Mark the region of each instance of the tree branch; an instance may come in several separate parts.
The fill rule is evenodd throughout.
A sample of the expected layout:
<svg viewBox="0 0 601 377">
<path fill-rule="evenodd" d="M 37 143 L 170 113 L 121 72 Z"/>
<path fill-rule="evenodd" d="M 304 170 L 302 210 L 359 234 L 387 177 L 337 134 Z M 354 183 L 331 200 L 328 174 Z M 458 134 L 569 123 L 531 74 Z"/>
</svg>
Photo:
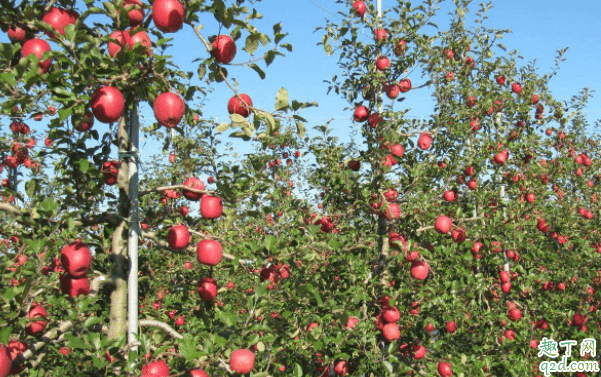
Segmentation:
<svg viewBox="0 0 601 377">
<path fill-rule="evenodd" d="M 180 334 L 174 329 L 167 324 L 166 323 L 154 320 L 140 320 L 139 322 L 139 326 L 142 327 L 157 327 L 163 330 L 169 334 L 170 336 L 179 340 L 183 339 L 183 335 Z"/>
</svg>

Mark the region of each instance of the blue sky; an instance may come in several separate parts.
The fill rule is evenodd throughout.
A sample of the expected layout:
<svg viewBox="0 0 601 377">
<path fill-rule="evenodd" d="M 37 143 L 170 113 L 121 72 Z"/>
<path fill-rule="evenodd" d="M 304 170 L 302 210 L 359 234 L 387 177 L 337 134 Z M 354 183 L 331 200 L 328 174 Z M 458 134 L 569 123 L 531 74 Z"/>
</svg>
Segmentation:
<svg viewBox="0 0 601 377">
<path fill-rule="evenodd" d="M 294 50 L 284 58 L 278 57 L 272 65 L 264 70 L 268 76 L 262 81 L 253 70 L 242 67 L 228 67 L 230 75 L 238 80 L 240 91 L 250 95 L 256 107 L 267 110 L 273 110 L 275 96 L 280 87 L 286 87 L 291 99 L 319 102 L 319 107 L 307 110 L 302 113 L 308 120 L 308 127 L 333 119 L 334 134 L 347 141 L 352 121 L 352 110 L 344 110 L 349 104 L 333 92 L 327 95 L 327 85 L 323 82 L 339 72 L 336 63 L 337 57 L 328 57 L 318 43 L 322 34 L 314 32 L 315 28 L 325 24 L 325 19 L 336 20 L 338 11 L 348 11 L 350 5 L 337 3 L 333 0 L 263 0 L 255 2 L 255 6 L 264 17 L 257 27 L 270 34 L 272 25 L 278 22 L 283 23 L 283 30 L 290 34 L 285 40 L 293 45 Z M 556 0 L 497 0 L 489 12 L 486 26 L 503 29 L 511 29 L 513 33 L 505 35 L 503 42 L 509 50 L 518 49 L 527 61 L 537 59 L 541 72 L 548 72 L 558 49 L 569 47 L 566 58 L 559 73 L 552 81 L 550 86 L 554 95 L 561 99 L 567 99 L 586 86 L 597 91 L 601 91 L 601 74 L 598 69 L 601 58 L 601 38 L 599 30 L 601 15 L 601 2 L 586 0 L 574 0 L 568 3 Z M 167 36 L 174 38 L 173 45 L 168 51 L 181 69 L 196 71 L 196 66 L 190 62 L 197 58 L 206 58 L 208 53 L 189 25 L 185 25 L 183 29 Z M 233 93 L 225 84 L 216 84 L 203 109 L 205 117 L 214 118 L 219 122 L 228 121 L 227 102 Z M 428 88 L 409 92 L 403 105 L 411 109 L 409 116 L 427 118 L 432 110 Z M 601 92 L 591 100 L 587 109 L 589 122 L 593 122 L 601 117 Z M 200 21 L 203 25 L 202 34 L 207 38 L 218 33 L 218 23 L 211 17 L 205 17 Z M 442 7 L 435 21 L 444 30 L 450 19 L 447 13 L 453 9 L 452 0 Z M 155 120 L 148 104 L 142 106 L 142 113 L 148 121 Z M 249 57 L 239 47 L 234 63 L 246 61 Z M 396 0 L 382 0 L 383 10 L 396 4 Z M 422 83 L 418 73 L 414 73 L 415 77 L 410 76 L 414 87 Z M 475 1 L 470 8 L 474 12 L 480 2 Z M 0 41 L 7 41 L 6 35 L 1 35 Z M 97 122 L 95 127 L 107 128 Z M 154 153 L 150 144 L 148 153 Z"/>
<path fill-rule="evenodd" d="M 588 107 L 588 119 L 592 123 L 601 117 L 601 74 L 598 69 L 601 58 L 601 40 L 599 29 L 601 14 L 601 3 L 582 0 L 571 1 L 568 6 L 564 1 L 550 0 L 498 0 L 488 14 L 489 18 L 485 26 L 513 30 L 501 40 L 510 50 L 517 49 L 524 58 L 524 63 L 536 59 L 542 73 L 548 72 L 552 66 L 556 50 L 566 47 L 570 47 L 558 75 L 553 78 L 550 85 L 553 94 L 560 99 L 567 99 L 586 86 L 599 92 L 591 101 Z M 255 106 L 267 110 L 272 110 L 276 93 L 281 86 L 286 87 L 292 99 L 319 102 L 319 107 L 304 112 L 310 125 L 321 124 L 333 117 L 334 134 L 345 138 L 352 123 L 352 111 L 343 109 L 349 104 L 333 92 L 326 96 L 327 86 L 323 81 L 338 73 L 335 56 L 328 57 L 318 43 L 322 34 L 314 32 L 315 28 L 325 24 L 325 19 L 335 20 L 337 11 L 348 11 L 348 4 L 337 4 L 333 1 L 305 0 L 286 1 L 276 0 L 262 0 L 254 5 L 264 16 L 262 24 L 268 33 L 274 23 L 281 22 L 289 35 L 286 39 L 295 49 L 284 58 L 278 57 L 272 65 L 266 69 L 267 78 L 261 81 L 253 71 L 240 67 L 229 68 L 230 75 L 239 81 L 241 92 L 247 92 L 252 98 Z M 181 57 L 181 67 L 186 69 L 186 62 L 198 56 L 205 57 L 207 53 L 190 28 L 186 27 L 175 35 L 173 54 Z M 226 107 L 227 101 L 232 94 L 225 84 L 217 84 L 204 110 L 205 116 L 215 117 L 220 121 L 228 121 Z M 430 113 L 428 88 L 411 93 L 403 104 L 412 109 L 408 115 L 418 117 L 428 117 Z M 443 29 L 450 19 L 447 15 L 453 8 L 451 2 L 441 7 L 436 23 Z M 206 37 L 217 29 L 216 21 L 208 19 L 202 31 Z M 396 4 L 396 0 L 382 0 L 383 10 Z M 234 62 L 244 61 L 247 57 L 240 50 Z M 422 80 L 416 73 L 414 77 L 410 76 L 415 86 Z M 184 53 L 180 55 L 181 50 L 194 51 L 196 56 Z M 473 11 L 477 10 L 478 0 L 469 8 Z"/>
</svg>

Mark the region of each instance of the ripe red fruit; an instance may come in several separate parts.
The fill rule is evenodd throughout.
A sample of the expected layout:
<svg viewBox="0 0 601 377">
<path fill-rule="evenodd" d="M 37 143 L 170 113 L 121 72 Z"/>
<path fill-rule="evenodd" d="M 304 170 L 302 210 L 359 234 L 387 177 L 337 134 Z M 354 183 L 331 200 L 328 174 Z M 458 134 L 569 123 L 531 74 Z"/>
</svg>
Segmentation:
<svg viewBox="0 0 601 377">
<path fill-rule="evenodd" d="M 510 320 L 514 321 L 518 321 L 521 319 L 522 315 L 521 311 L 517 308 L 513 308 L 508 310 L 508 316 Z"/>
<path fill-rule="evenodd" d="M 452 226 L 452 221 L 449 217 L 442 215 L 437 218 L 435 224 L 435 230 L 441 234 L 445 234 L 449 232 L 451 230 Z"/>
<path fill-rule="evenodd" d="M 116 184 L 118 176 L 119 169 L 119 165 L 118 161 L 108 161 L 104 163 L 103 164 L 102 171 L 104 176 L 105 182 L 105 183 L 109 185 L 113 185 Z"/>
<path fill-rule="evenodd" d="M 456 330 L 456 323 L 453 321 L 447 321 L 446 324 L 446 331 L 450 333 L 454 333 Z"/>
<path fill-rule="evenodd" d="M 355 109 L 354 114 L 354 120 L 358 122 L 363 122 L 367 120 L 369 116 L 369 110 L 364 106 L 359 106 Z"/>
<path fill-rule="evenodd" d="M 85 275 L 90 267 L 92 259 L 91 253 L 88 247 L 82 242 L 78 240 L 64 247 L 61 251 L 61 261 L 62 265 L 70 276 L 74 278 L 78 278 Z"/>
<path fill-rule="evenodd" d="M 0 377 L 6 377 L 9 375 L 11 367 L 11 360 L 7 352 L 6 348 L 2 345 L 0 345 Z"/>
<path fill-rule="evenodd" d="M 448 190 L 444 192 L 443 196 L 445 200 L 451 202 L 455 200 L 455 195 L 454 191 L 450 190 Z"/>
<path fill-rule="evenodd" d="M 93 114 L 100 122 L 107 123 L 111 123 L 117 121 L 122 116 L 124 109 L 124 97 L 120 90 L 111 86 L 104 86 L 104 87 L 97 89 L 93 94 L 91 98 L 91 106 Z"/>
<path fill-rule="evenodd" d="M 389 342 L 391 342 L 399 339 L 401 334 L 400 335 L 400 330 L 398 325 L 395 323 L 387 323 L 389 324 L 384 325 L 382 329 L 382 333 L 385 340 Z"/>
<path fill-rule="evenodd" d="M 172 128 L 176 127 L 182 119 L 185 111 L 185 105 L 183 99 L 175 93 L 171 92 L 166 92 L 158 95 L 154 102 L 153 106 L 154 114 L 158 122 L 165 127 Z"/>
<path fill-rule="evenodd" d="M 92 113 L 87 111 L 85 114 L 81 115 L 75 115 L 75 113 L 72 117 L 72 123 L 75 129 L 81 132 L 84 132 L 90 129 L 93 125 L 94 121 L 94 117 Z"/>
<path fill-rule="evenodd" d="M 184 20 L 184 9 L 182 4 L 177 0 L 154 0 L 152 8 L 152 17 L 155 24 L 158 29 L 164 32 L 175 32 L 182 28 Z"/>
<path fill-rule="evenodd" d="M 374 34 L 376 42 L 385 41 L 387 38 L 387 33 L 385 29 L 380 28 L 374 30 Z"/>
<path fill-rule="evenodd" d="M 64 275 L 60 277 L 60 283 L 61 291 L 66 294 L 73 298 L 80 295 L 85 295 L 89 294 L 90 290 L 90 285 L 87 276 L 84 276 L 80 278 L 72 278 L 68 275 Z"/>
<path fill-rule="evenodd" d="M 334 366 L 334 371 L 335 375 L 340 376 L 345 376 L 348 372 L 348 365 L 346 361 L 344 360 L 339 360 Z"/>
<path fill-rule="evenodd" d="M 383 308 L 381 316 L 385 323 L 391 323 L 398 322 L 400 319 L 400 312 L 398 308 L 396 307 L 388 307 L 384 309 Z"/>
<path fill-rule="evenodd" d="M 347 166 L 353 171 L 359 171 L 360 169 L 360 162 L 357 160 L 352 160 L 348 162 Z"/>
<path fill-rule="evenodd" d="M 254 367 L 255 355 L 253 352 L 247 349 L 238 349 L 232 352 L 230 360 L 230 368 L 235 372 L 241 374 L 246 374 L 251 372 Z"/>
<path fill-rule="evenodd" d="M 363 17 L 366 11 L 366 6 L 364 2 L 365 1 L 355 1 L 352 6 L 352 10 L 360 17 Z"/>
<path fill-rule="evenodd" d="M 499 85 L 504 85 L 506 81 L 506 80 L 505 76 L 501 75 L 497 76 L 496 75 L 496 80 Z"/>
<path fill-rule="evenodd" d="M 29 324 L 26 329 L 27 334 L 31 335 L 35 335 L 40 333 L 46 328 L 47 324 L 47 320 L 38 320 L 42 318 L 46 319 L 48 315 L 47 311 L 43 306 L 39 305 L 34 305 L 31 309 L 27 316 L 27 319 L 36 319 L 36 321 Z"/>
<path fill-rule="evenodd" d="M 201 199 L 200 207 L 200 211 L 202 216 L 207 219 L 215 219 L 220 217 L 223 210 L 223 206 L 221 198 L 216 196 L 212 196 L 204 195 Z"/>
<path fill-rule="evenodd" d="M 452 371 L 451 364 L 450 364 L 446 362 L 439 362 L 438 367 L 438 371 L 441 377 L 451 377 L 452 375 Z"/>
<path fill-rule="evenodd" d="M 400 56 L 405 53 L 407 42 L 404 40 L 400 40 L 394 48 L 393 51 L 396 56 Z"/>
<path fill-rule="evenodd" d="M 174 249 L 179 250 L 183 249 L 187 247 L 189 243 L 190 235 L 188 227 L 183 224 L 182 224 L 171 227 L 168 233 L 167 239 L 170 247 Z"/>
<path fill-rule="evenodd" d="M 77 14 L 74 12 L 71 14 L 67 11 L 61 8 L 53 7 L 43 16 L 42 21 L 46 22 L 52 26 L 52 28 L 62 35 L 65 35 L 64 28 L 66 25 L 75 23 L 77 18 L 73 16 Z M 55 36 L 51 34 L 47 34 L 54 39 Z"/>
<path fill-rule="evenodd" d="M 200 190 L 204 190 L 205 186 L 203 182 L 199 179 L 195 177 L 191 177 L 186 179 L 182 184 L 191 188 L 191 189 Z M 192 201 L 196 201 L 200 200 L 204 193 L 190 191 L 190 190 L 185 189 L 181 192 L 187 199 Z"/>
<path fill-rule="evenodd" d="M 158 360 L 147 364 L 142 368 L 142 375 L 146 374 L 158 377 L 169 377 L 170 370 L 166 362 L 162 360 Z"/>
<path fill-rule="evenodd" d="M 144 9 L 141 7 L 143 3 L 139 0 L 124 0 L 125 5 L 124 6 L 125 10 L 126 9 L 134 8 L 135 5 L 141 6 L 134 9 L 128 10 L 128 16 L 130 23 L 130 27 L 135 27 L 143 23 L 145 13 Z"/>
<path fill-rule="evenodd" d="M 123 47 L 128 46 L 126 39 L 125 32 L 123 31 L 114 31 L 108 36 L 112 39 L 116 40 L 117 42 L 118 43 L 112 42 L 108 42 L 107 46 L 110 57 L 114 57 Z"/>
<path fill-rule="evenodd" d="M 522 89 L 522 88 L 521 84 L 517 83 L 513 83 L 512 86 L 512 91 L 517 94 L 521 93 Z"/>
<path fill-rule="evenodd" d="M 535 194 L 531 193 L 527 194 L 526 198 L 528 202 L 528 203 L 532 203 L 534 202 L 536 198 Z"/>
<path fill-rule="evenodd" d="M 240 94 L 237 96 L 232 96 L 228 102 L 228 110 L 229 114 L 236 114 L 240 115 L 244 117 L 249 117 L 253 103 L 250 97 L 246 94 Z"/>
<path fill-rule="evenodd" d="M 217 293 L 217 284 L 215 279 L 208 277 L 204 277 L 199 281 L 197 286 L 197 290 L 202 300 L 207 301 L 212 301 L 216 297 Z"/>
<path fill-rule="evenodd" d="M 222 246 L 219 241 L 211 240 L 201 240 L 197 245 L 197 258 L 200 263 L 205 265 L 214 266 L 218 264 L 221 260 L 223 256 L 223 250 Z"/>
<path fill-rule="evenodd" d="M 388 220 L 392 220 L 397 219 L 400 217 L 400 208 L 398 204 L 396 203 L 388 203 L 388 204 L 383 213 L 383 214 Z"/>
<path fill-rule="evenodd" d="M 209 375 L 203 370 L 197 369 L 193 369 L 195 370 L 191 370 L 188 372 L 190 377 L 209 377 Z"/>
<path fill-rule="evenodd" d="M 15 27 L 9 27 L 7 33 L 8 36 L 11 41 L 16 42 L 22 41 L 26 38 L 26 34 L 25 30 L 17 26 L 13 26 Z"/>
<path fill-rule="evenodd" d="M 506 150 L 503 151 L 498 153 L 494 155 L 494 162 L 500 165 L 504 164 L 506 161 L 508 157 L 508 151 Z"/>
<path fill-rule="evenodd" d="M 393 99 L 397 98 L 401 90 L 400 86 L 396 84 L 393 83 L 393 84 L 386 85 L 384 88 L 386 94 L 389 99 Z"/>
<path fill-rule="evenodd" d="M 425 132 L 420 135 L 420 136 L 418 140 L 418 147 L 423 150 L 426 150 L 430 148 L 432 140 L 432 138 L 430 134 L 426 132 Z"/>
<path fill-rule="evenodd" d="M 399 81 L 399 85 L 400 91 L 404 93 L 408 92 L 411 88 L 411 82 L 409 78 L 404 78 Z"/>
<path fill-rule="evenodd" d="M 477 187 L 477 180 L 475 179 L 470 179 L 467 184 L 469 189 L 471 190 L 475 190 Z"/>
<path fill-rule="evenodd" d="M 432 332 L 434 330 L 434 326 L 430 323 L 428 323 L 425 328 L 428 332 Z"/>
<path fill-rule="evenodd" d="M 44 40 L 35 38 L 27 41 L 23 44 L 21 51 L 21 58 L 25 58 L 31 54 L 35 55 L 39 61 L 39 65 L 41 73 L 46 73 L 49 69 L 52 63 L 52 58 L 47 59 L 43 61 L 41 60 L 44 53 L 51 50 L 50 44 Z"/>
<path fill-rule="evenodd" d="M 413 347 L 414 355 L 414 359 L 421 359 L 425 357 L 427 351 L 425 347 L 421 345 L 416 345 Z"/>
<path fill-rule="evenodd" d="M 188 207 L 186 206 L 182 206 L 179 211 L 181 215 L 185 217 L 186 216 L 188 215 L 189 211 Z"/>
<path fill-rule="evenodd" d="M 359 323 L 359 319 L 355 317 L 351 316 L 349 316 L 346 324 L 346 328 L 352 329 L 353 328 Z"/>
<path fill-rule="evenodd" d="M 385 56 L 381 56 L 377 58 L 376 62 L 376 66 L 378 70 L 383 71 L 390 67 L 390 60 Z"/>
<path fill-rule="evenodd" d="M 237 49 L 235 44 L 233 40 L 230 36 L 224 35 L 218 35 L 215 39 L 212 44 L 212 48 L 211 52 L 217 61 L 223 64 L 227 64 L 231 62 L 234 58 L 236 54 Z"/>
<path fill-rule="evenodd" d="M 451 235 L 452 239 L 455 243 L 460 243 L 464 242 L 466 238 L 466 234 L 465 229 L 461 228 L 456 228 L 451 231 Z"/>
<path fill-rule="evenodd" d="M 152 43 L 148 34 L 144 31 L 139 31 L 135 28 L 131 28 L 123 32 L 124 38 L 127 44 L 130 49 L 134 49 L 138 43 L 139 44 L 146 47 L 146 54 L 150 53 L 152 47 Z"/>
<path fill-rule="evenodd" d="M 410 272 L 411 276 L 416 279 L 419 280 L 423 280 L 427 277 L 429 268 L 428 264 L 424 261 L 414 260 L 411 265 Z"/>
</svg>

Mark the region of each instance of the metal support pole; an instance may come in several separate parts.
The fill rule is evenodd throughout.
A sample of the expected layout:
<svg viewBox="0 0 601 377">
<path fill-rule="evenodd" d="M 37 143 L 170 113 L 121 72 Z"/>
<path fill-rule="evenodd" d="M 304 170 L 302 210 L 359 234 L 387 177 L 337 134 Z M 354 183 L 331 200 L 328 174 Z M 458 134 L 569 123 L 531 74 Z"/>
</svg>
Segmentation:
<svg viewBox="0 0 601 377">
<path fill-rule="evenodd" d="M 130 139 L 129 152 L 130 155 L 128 164 L 129 174 L 129 189 L 130 201 L 128 243 L 128 251 L 130 266 L 128 280 L 128 343 L 131 344 L 137 341 L 138 331 L 138 258 L 139 214 L 138 181 L 139 177 L 138 172 L 139 121 L 138 114 L 138 105 L 135 101 L 129 119 L 129 141 Z M 137 352 L 138 346 L 133 346 L 130 350 Z"/>
</svg>

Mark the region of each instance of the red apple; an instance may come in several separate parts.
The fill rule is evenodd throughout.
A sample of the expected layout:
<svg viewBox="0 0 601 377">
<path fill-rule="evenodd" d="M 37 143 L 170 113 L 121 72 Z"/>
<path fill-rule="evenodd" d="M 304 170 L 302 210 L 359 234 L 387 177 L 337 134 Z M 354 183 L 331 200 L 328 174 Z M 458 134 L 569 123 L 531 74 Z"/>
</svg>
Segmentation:
<svg viewBox="0 0 601 377">
<path fill-rule="evenodd" d="M 79 278 L 72 278 L 68 275 L 63 275 L 60 279 L 60 283 L 61 291 L 66 294 L 69 294 L 71 298 L 81 295 L 85 295 L 89 294 L 90 290 L 90 285 L 87 276 Z"/>
<path fill-rule="evenodd" d="M 418 140 L 418 147 L 423 150 L 426 150 L 430 148 L 432 140 L 432 138 L 430 134 L 426 132 L 425 132 L 420 135 L 420 136 Z"/>
<path fill-rule="evenodd" d="M 399 81 L 399 83 L 400 91 L 404 93 L 408 92 L 411 88 L 412 86 L 411 82 L 409 78 L 405 78 Z"/>
<path fill-rule="evenodd" d="M 385 41 L 387 38 L 387 33 L 385 29 L 379 28 L 374 30 L 374 35 L 376 42 Z"/>
<path fill-rule="evenodd" d="M 348 365 L 346 361 L 344 360 L 339 360 L 341 361 L 336 362 L 334 366 L 334 372 L 336 376 L 345 376 L 348 372 Z"/>
<path fill-rule="evenodd" d="M 191 177 L 186 179 L 182 184 L 191 188 L 191 189 L 200 190 L 204 190 L 205 186 L 203 182 L 199 179 L 195 177 Z M 204 194 L 199 192 L 194 192 L 189 190 L 183 189 L 182 193 L 187 199 L 193 201 L 197 201 L 201 199 Z"/>
<path fill-rule="evenodd" d="M 211 240 L 201 240 L 197 245 L 197 258 L 200 263 L 205 265 L 214 266 L 218 264 L 221 260 L 223 256 L 223 250 L 222 246 L 219 241 Z"/>
<path fill-rule="evenodd" d="M 139 26 L 144 20 L 145 12 L 142 7 L 143 3 L 139 0 L 124 0 L 125 5 L 124 6 L 125 9 L 130 9 L 128 12 L 128 17 L 130 22 L 130 26 L 133 27 Z M 135 7 L 134 6 L 138 9 L 131 9 Z"/>
<path fill-rule="evenodd" d="M 353 171 L 359 171 L 360 169 L 360 162 L 357 160 L 350 160 L 347 165 L 349 169 L 350 169 Z"/>
<path fill-rule="evenodd" d="M 212 44 L 212 48 L 211 52 L 217 61 L 223 64 L 227 64 L 231 62 L 234 58 L 236 54 L 237 49 L 235 44 L 233 40 L 230 36 L 224 35 L 218 35 L 215 39 Z"/>
<path fill-rule="evenodd" d="M 445 200 L 450 202 L 455 200 L 455 195 L 454 191 L 450 190 L 448 190 L 444 192 L 443 196 Z"/>
<path fill-rule="evenodd" d="M 400 335 L 400 330 L 398 325 L 395 323 L 388 323 L 383 326 L 382 331 L 383 336 L 386 341 L 391 342 L 399 339 L 401 334 Z"/>
<path fill-rule="evenodd" d="M 90 250 L 84 243 L 78 240 L 65 246 L 61 251 L 61 261 L 62 265 L 70 276 L 74 278 L 79 278 L 85 275 L 90 268 L 92 257 Z"/>
<path fill-rule="evenodd" d="M 246 374 L 251 372 L 254 367 L 255 355 L 253 352 L 247 349 L 238 349 L 232 352 L 230 360 L 230 366 L 231 370 L 237 373 L 242 374 Z"/>
<path fill-rule="evenodd" d="M 517 94 L 520 94 L 522 90 L 522 88 L 521 84 L 517 83 L 513 83 L 512 86 L 512 91 Z"/>
<path fill-rule="evenodd" d="M 45 319 L 48 317 L 48 313 L 44 307 L 40 305 L 36 305 L 32 307 L 27 316 L 27 319 L 35 319 L 36 321 L 29 324 L 26 329 L 26 333 L 30 335 L 36 335 L 42 332 L 46 328 L 47 324 L 47 320 L 38 320 L 41 319 Z"/>
<path fill-rule="evenodd" d="M 497 76 L 496 75 L 496 80 L 499 85 L 504 85 L 506 81 L 506 80 L 505 76 L 501 75 Z"/>
<path fill-rule="evenodd" d="M 441 234 L 445 234 L 449 232 L 451 230 L 452 226 L 452 221 L 449 217 L 442 215 L 437 218 L 435 224 L 435 230 Z"/>
<path fill-rule="evenodd" d="M 402 157 L 404 153 L 404 149 L 402 145 L 398 144 L 397 144 L 393 146 L 392 145 L 391 152 L 392 154 L 397 157 L 400 158 Z"/>
<path fill-rule="evenodd" d="M 75 129 L 81 132 L 84 132 L 90 129 L 93 125 L 94 121 L 94 117 L 92 113 L 92 112 L 87 111 L 82 115 L 72 115 L 72 119 L 71 119 L 74 129 Z"/>
<path fill-rule="evenodd" d="M 26 36 L 26 31 L 18 26 L 13 26 L 15 27 L 9 27 L 7 33 L 8 36 L 11 41 L 15 42 L 19 42 L 24 40 Z"/>
<path fill-rule="evenodd" d="M 352 6 L 352 10 L 360 17 L 363 17 L 366 11 L 366 6 L 364 2 L 365 1 L 355 1 Z"/>
<path fill-rule="evenodd" d="M 203 370 L 197 369 L 193 369 L 195 370 L 191 370 L 187 373 L 189 373 L 189 377 L 209 377 L 209 375 Z"/>
<path fill-rule="evenodd" d="M 104 176 L 105 182 L 105 183 L 109 185 L 113 185 L 116 184 L 118 178 L 119 166 L 119 162 L 117 161 L 108 161 L 104 163 L 103 164 L 102 171 Z"/>
<path fill-rule="evenodd" d="M 454 321 L 447 321 L 446 324 L 446 331 L 450 333 L 454 333 L 456 330 L 456 325 Z"/>
<path fill-rule="evenodd" d="M 388 220 L 392 220 L 397 219 L 400 217 L 400 208 L 398 204 L 396 203 L 388 203 L 387 207 L 384 210 L 383 214 Z"/>
<path fill-rule="evenodd" d="M 377 58 L 376 62 L 376 66 L 378 70 L 383 71 L 390 67 L 390 60 L 385 56 L 381 56 Z"/>
<path fill-rule="evenodd" d="M 186 216 L 187 216 L 189 212 L 189 208 L 186 206 L 182 206 L 179 211 L 181 215 L 185 217 Z"/>
<path fill-rule="evenodd" d="M 406 50 L 406 48 L 407 42 L 404 40 L 400 40 L 394 48 L 393 50 L 396 56 L 400 56 L 404 54 Z"/>
<path fill-rule="evenodd" d="M 153 106 L 154 114 L 158 122 L 165 127 L 172 128 L 176 127 L 182 119 L 185 111 L 185 105 L 183 99 L 175 93 L 171 92 L 166 92 L 158 95 L 155 100 Z"/>
<path fill-rule="evenodd" d="M 43 16 L 42 21 L 46 22 L 52 26 L 56 31 L 62 35 L 65 35 L 64 28 L 67 24 L 71 24 L 75 23 L 76 18 L 72 17 L 72 15 L 67 11 L 61 8 L 53 7 Z M 51 34 L 47 34 L 54 39 L 55 36 Z M 75 15 L 75 13 L 72 14 Z"/>
<path fill-rule="evenodd" d="M 0 377 L 6 377 L 9 375 L 11 368 L 12 363 L 11 362 L 11 358 L 10 358 L 4 345 L 0 345 Z"/>
<path fill-rule="evenodd" d="M 355 317 L 351 316 L 349 316 L 346 324 L 346 328 L 352 329 L 353 328 L 359 323 L 359 319 Z"/>
<path fill-rule="evenodd" d="M 477 187 L 477 180 L 472 178 L 472 179 L 469 180 L 467 184 L 469 189 L 471 190 L 475 190 Z"/>
<path fill-rule="evenodd" d="M 6 352 L 12 362 L 19 357 L 22 353 L 28 350 L 28 346 L 25 342 L 17 340 L 12 340 L 7 343 Z M 21 373 L 25 368 L 25 366 L 21 364 L 20 366 L 11 366 L 9 374 L 15 375 Z"/>
<path fill-rule="evenodd" d="M 512 308 L 508 310 L 508 315 L 509 319 L 515 322 L 520 320 L 522 317 L 522 312 L 517 308 Z"/>
<path fill-rule="evenodd" d="M 93 94 L 91 98 L 91 105 L 93 114 L 100 122 L 107 123 L 111 123 L 117 121 L 122 116 L 125 105 L 123 95 L 119 89 L 111 86 L 104 86 L 104 87 L 97 89 Z"/>
<path fill-rule="evenodd" d="M 400 86 L 396 84 L 392 83 L 394 84 L 385 85 L 384 89 L 386 94 L 389 99 L 393 99 L 397 98 L 401 90 Z"/>
<path fill-rule="evenodd" d="M 494 162 L 500 165 L 504 164 L 505 163 L 507 159 L 509 154 L 507 150 L 503 150 L 503 151 L 498 153 L 494 155 Z"/>
<path fill-rule="evenodd" d="M 151 362 L 145 365 L 142 369 L 142 375 L 146 374 L 158 377 L 169 377 L 170 370 L 166 362 L 162 360 L 156 360 L 158 361 Z"/>
<path fill-rule="evenodd" d="M 428 264 L 424 261 L 414 260 L 411 265 L 410 272 L 411 276 L 414 278 L 418 280 L 423 280 L 427 278 L 429 268 Z"/>
<path fill-rule="evenodd" d="M 364 106 L 359 106 L 355 109 L 354 114 L 354 120 L 358 122 L 363 122 L 367 120 L 369 116 L 369 110 Z"/>
<path fill-rule="evenodd" d="M 201 199 L 200 208 L 200 212 L 203 217 L 207 219 L 214 219 L 219 218 L 222 214 L 223 210 L 223 206 L 222 201 L 220 197 L 214 196 L 204 195 Z"/>
<path fill-rule="evenodd" d="M 180 250 L 184 249 L 188 246 L 190 238 L 190 234 L 187 225 L 182 224 L 171 227 L 168 233 L 168 240 L 169 246 L 173 249 Z"/>
<path fill-rule="evenodd" d="M 35 38 L 27 41 L 23 44 L 21 51 L 21 57 L 24 58 L 32 54 L 36 56 L 39 61 L 39 65 L 41 73 L 46 73 L 49 69 L 52 63 L 52 58 L 43 61 L 41 60 L 44 53 L 51 50 L 50 44 L 44 40 Z"/>
<path fill-rule="evenodd" d="M 398 308 L 394 306 L 392 307 L 388 307 L 382 310 L 382 312 L 381 316 L 385 323 L 391 323 L 398 322 L 400 319 L 400 312 Z"/>
<path fill-rule="evenodd" d="M 116 40 L 117 42 L 118 43 L 112 42 L 108 42 L 107 46 L 109 55 L 113 57 L 124 47 L 128 46 L 127 42 L 126 41 L 126 36 L 124 31 L 114 31 L 108 36 L 112 39 Z"/>
<path fill-rule="evenodd" d="M 253 103 L 250 97 L 246 94 L 240 94 L 237 96 L 232 96 L 228 102 L 228 110 L 229 114 L 236 114 L 240 115 L 244 117 L 249 117 Z"/>
<path fill-rule="evenodd" d="M 413 347 L 414 355 L 414 359 L 418 360 L 424 358 L 426 354 L 426 350 L 427 351 L 425 347 L 420 345 L 416 345 Z"/>
<path fill-rule="evenodd" d="M 123 35 L 127 44 L 130 49 L 133 49 L 139 44 L 146 47 L 145 51 L 146 55 L 150 53 L 152 47 L 152 43 L 148 34 L 144 31 L 139 31 L 135 28 L 131 28 L 124 31 Z"/>
<path fill-rule="evenodd" d="M 182 4 L 177 0 L 154 0 L 152 7 L 152 17 L 155 24 L 158 29 L 164 32 L 176 32 L 182 28 L 184 20 L 184 9 Z"/>
<path fill-rule="evenodd" d="M 441 377 L 451 377 L 452 375 L 452 371 L 451 364 L 450 364 L 446 362 L 439 362 L 437 369 Z"/>
</svg>

